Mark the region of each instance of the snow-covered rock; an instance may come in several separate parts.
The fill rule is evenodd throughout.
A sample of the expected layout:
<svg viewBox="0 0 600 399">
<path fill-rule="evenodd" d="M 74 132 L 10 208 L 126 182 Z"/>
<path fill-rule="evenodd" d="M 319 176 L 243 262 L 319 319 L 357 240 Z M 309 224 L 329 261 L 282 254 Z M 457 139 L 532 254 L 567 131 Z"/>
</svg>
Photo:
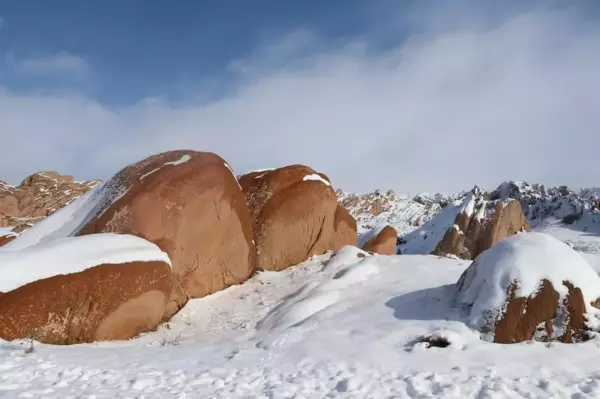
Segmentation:
<svg viewBox="0 0 600 399">
<path fill-rule="evenodd" d="M 501 183 L 498 188 L 490 193 L 490 198 L 505 200 L 511 198 L 520 201 L 524 213 L 528 218 L 532 228 L 542 225 L 546 219 L 555 219 L 566 224 L 577 224 L 582 230 L 586 230 L 594 224 L 600 224 L 600 201 L 597 189 L 572 190 L 566 186 L 552 187 L 548 188 L 540 184 L 531 184 L 521 181 L 509 181 Z"/>
<path fill-rule="evenodd" d="M 189 298 L 201 297 L 246 280 L 254 270 L 255 249 L 252 240 L 252 224 L 243 195 L 235 177 L 224 160 L 216 154 L 189 150 L 180 150 L 157 154 L 125 167 L 108 181 L 61 211 L 53 215 L 24 233 L 5 247 L 12 249 L 17 249 L 66 237 L 86 235 L 106 232 L 129 233 L 146 238 L 166 251 L 172 261 L 176 284 L 165 317 L 170 317 L 183 307 Z"/>
<path fill-rule="evenodd" d="M 154 328 L 160 321 L 172 288 L 171 268 L 168 256 L 155 245 L 139 237 L 114 234 L 98 234 L 89 236 L 65 238 L 19 250 L 0 249 L 0 337 L 8 340 L 20 338 L 31 338 L 42 342 L 66 344 L 108 339 L 126 339 Z"/>
<path fill-rule="evenodd" d="M 600 296 L 600 278 L 581 255 L 562 242 L 544 233 L 521 233 L 505 239 L 481 254 L 462 275 L 457 284 L 457 301 L 468 309 L 468 321 L 471 326 L 480 330 L 485 340 L 501 343 L 510 343 L 533 339 L 547 341 L 578 342 L 586 339 L 587 317 L 595 319 L 599 312 L 593 305 Z"/>
<path fill-rule="evenodd" d="M 56 172 L 39 172 L 28 176 L 19 186 L 12 186 L 0 180 L 0 227 L 11 227 L 20 226 L 21 231 L 42 220 L 49 215 L 64 207 L 99 183 L 97 180 L 81 182 L 75 181 L 72 176 L 62 175 Z"/>
<path fill-rule="evenodd" d="M 480 253 L 506 237 L 521 231 L 529 231 L 529 225 L 521 210 L 518 202 L 513 200 L 504 201 L 500 200 L 490 201 L 484 191 L 476 187 L 461 198 L 444 207 L 440 212 L 418 229 L 400 238 L 397 246 L 402 254 L 431 254 L 457 256 L 463 259 L 473 259 Z"/>
</svg>

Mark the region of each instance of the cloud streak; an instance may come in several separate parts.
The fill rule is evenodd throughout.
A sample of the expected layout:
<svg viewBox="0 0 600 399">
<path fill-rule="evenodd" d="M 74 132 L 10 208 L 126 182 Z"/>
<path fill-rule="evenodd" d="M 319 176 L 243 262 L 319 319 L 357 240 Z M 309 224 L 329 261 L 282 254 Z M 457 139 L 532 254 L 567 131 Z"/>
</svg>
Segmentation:
<svg viewBox="0 0 600 399">
<path fill-rule="evenodd" d="M 0 158 L 1 177 L 14 183 L 35 170 L 53 169 L 82 178 L 107 177 L 121 167 L 155 152 L 179 148 L 213 151 L 227 159 L 238 173 L 251 169 L 305 162 L 330 176 L 335 186 L 355 192 L 388 187 L 403 192 L 461 190 L 476 184 L 491 187 L 506 179 L 523 179 L 550 184 L 598 185 L 598 150 L 600 81 L 596 77 L 600 66 L 600 27 L 582 20 L 577 12 L 540 9 L 519 12 L 498 23 L 470 29 L 442 27 L 436 18 L 435 29 L 425 30 L 373 55 L 368 38 L 351 38 L 309 53 L 306 48 L 319 32 L 297 32 L 258 51 L 254 57 L 232 63 L 241 75 L 238 88 L 230 96 L 208 103 L 175 106 L 158 100 L 148 101 L 113 111 L 83 96 L 59 96 L 26 95 L 0 90 L 0 129 L 3 133 L 3 148 L 10 148 Z"/>
<path fill-rule="evenodd" d="M 83 76 L 89 72 L 89 66 L 84 58 L 66 52 L 62 52 L 45 57 L 20 59 L 13 62 L 13 66 L 17 72 L 34 75 L 47 75 L 51 76 L 60 75 L 67 75 L 77 77 Z"/>
</svg>

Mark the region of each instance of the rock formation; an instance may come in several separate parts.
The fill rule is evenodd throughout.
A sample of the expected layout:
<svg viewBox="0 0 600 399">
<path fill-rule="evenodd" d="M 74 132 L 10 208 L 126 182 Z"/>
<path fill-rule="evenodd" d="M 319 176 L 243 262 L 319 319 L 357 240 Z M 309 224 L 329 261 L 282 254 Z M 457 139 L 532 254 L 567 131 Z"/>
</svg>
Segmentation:
<svg viewBox="0 0 600 399">
<path fill-rule="evenodd" d="M 389 226 L 385 226 L 381 231 L 368 241 L 364 244 L 362 249 L 365 251 L 372 252 L 383 255 L 395 255 L 397 250 L 396 248 L 397 240 L 397 232 L 393 227 Z"/>
<path fill-rule="evenodd" d="M 248 173 L 239 177 L 239 182 L 245 195 L 248 208 L 253 220 L 254 239 L 257 250 L 257 268 L 265 270 L 280 270 L 299 263 L 314 255 L 323 253 L 329 250 L 337 250 L 346 243 L 356 244 L 356 228 L 349 214 L 343 210 L 339 210 L 336 195 L 327 176 L 321 174 L 306 166 L 300 165 L 293 165 L 277 169 Z"/>
<path fill-rule="evenodd" d="M 84 225 L 76 232 L 78 236 L 103 232 L 113 232 L 130 234 L 142 237 L 157 245 L 168 254 L 173 266 L 174 290 L 164 318 L 172 317 L 190 298 L 199 298 L 246 280 L 254 271 L 255 251 L 252 241 L 252 221 L 247 209 L 244 196 L 230 167 L 223 159 L 212 153 L 189 151 L 172 151 L 155 155 L 127 167 L 119 172 L 98 191 L 98 203 Z"/>
<path fill-rule="evenodd" d="M 85 193 L 100 182 L 96 180 L 80 182 L 74 181 L 72 176 L 61 175 L 56 172 L 39 172 L 28 177 L 18 186 L 12 186 L 0 180 L 0 227 L 21 226 L 22 230 L 38 222 L 71 202 Z"/>
<path fill-rule="evenodd" d="M 573 342 L 580 342 L 587 339 L 588 315 L 593 314 L 595 318 L 600 311 L 596 308 L 600 294 L 600 278 L 581 255 L 559 240 L 542 233 L 523 233 L 505 239 L 481 254 L 461 276 L 457 284 L 457 301 L 468 310 L 470 324 L 481 331 L 484 339 L 497 343 L 514 343 L 527 340 Z"/>
<path fill-rule="evenodd" d="M 140 333 L 155 329 L 162 317 L 172 288 L 171 270 L 167 256 L 154 245 L 138 237 L 108 234 L 71 238 L 47 245 L 34 246 L 20 251 L 0 251 L 0 328 L 0 337 L 6 340 L 28 338 L 46 343 L 65 344 L 132 338 Z"/>
<path fill-rule="evenodd" d="M 476 187 L 461 199 L 453 202 L 442 209 L 439 213 L 420 228 L 399 239 L 399 248 L 401 253 L 412 254 L 433 254 L 443 256 L 455 256 L 465 259 L 472 260 L 479 254 L 510 235 L 520 232 L 530 230 L 528 222 L 521 209 L 519 202 L 515 200 L 489 200 L 486 193 Z"/>
</svg>

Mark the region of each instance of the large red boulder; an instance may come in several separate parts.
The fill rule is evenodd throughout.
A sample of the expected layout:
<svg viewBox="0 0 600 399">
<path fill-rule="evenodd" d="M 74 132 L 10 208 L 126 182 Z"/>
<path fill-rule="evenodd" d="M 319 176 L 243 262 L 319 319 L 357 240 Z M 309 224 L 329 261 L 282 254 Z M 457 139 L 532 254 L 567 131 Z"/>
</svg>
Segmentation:
<svg viewBox="0 0 600 399">
<path fill-rule="evenodd" d="M 346 210 L 339 210 L 336 195 L 327 176 L 316 172 L 309 167 L 301 165 L 293 165 L 282 168 L 245 174 L 238 179 L 245 195 L 248 208 L 253 219 L 254 240 L 257 248 L 257 267 L 264 270 L 280 270 L 299 263 L 314 255 L 341 248 L 344 244 L 356 244 L 356 223 Z"/>
<path fill-rule="evenodd" d="M 173 266 L 174 290 L 165 314 L 166 319 L 178 311 L 190 298 L 199 298 L 246 280 L 254 271 L 255 251 L 252 241 L 252 223 L 242 191 L 229 165 L 220 157 L 212 153 L 183 150 L 157 154 L 124 168 L 102 187 L 100 194 L 103 198 L 83 226 L 77 232 L 77 236 L 105 232 L 125 233 L 140 236 L 156 244 L 169 255 Z"/>
<path fill-rule="evenodd" d="M 49 244 L 33 246 L 19 251 L 0 250 L 0 333 L 0 337 L 6 340 L 28 338 L 51 344 L 70 344 L 103 340 L 127 339 L 155 328 L 161 320 L 172 289 L 171 270 L 168 257 L 153 244 L 137 237 L 111 234 L 61 239 Z"/>
</svg>

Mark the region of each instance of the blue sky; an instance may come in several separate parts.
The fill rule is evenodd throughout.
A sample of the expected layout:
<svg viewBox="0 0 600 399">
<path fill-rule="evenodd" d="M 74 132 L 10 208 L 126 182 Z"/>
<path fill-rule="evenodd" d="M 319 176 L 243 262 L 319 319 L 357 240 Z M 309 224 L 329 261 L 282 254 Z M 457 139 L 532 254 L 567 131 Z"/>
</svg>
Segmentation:
<svg viewBox="0 0 600 399">
<path fill-rule="evenodd" d="M 388 187 L 405 192 L 466 189 L 475 184 L 493 186 L 508 178 L 580 186 L 597 185 L 597 146 L 580 145 L 594 140 L 600 125 L 594 105 L 600 97 L 600 83 L 595 71 L 600 70 L 600 3 L 593 1 L 315 1 L 129 1 L 0 0 L 0 132 L 9 154 L 0 155 L 0 178 L 15 183 L 36 170 L 50 169 L 84 178 L 107 178 L 121 167 L 153 153 L 181 147 L 218 152 L 238 171 L 296 163 L 306 163 L 330 175 L 338 187 L 357 191 Z"/>
<path fill-rule="evenodd" d="M 177 1 L 173 2 L 132 0 L 124 1 L 110 0 L 101 2 L 84 0 L 26 1 L 4 1 L 0 7 L 3 22 L 0 49 L 5 56 L 0 83 L 14 90 L 67 89 L 76 90 L 105 103 L 113 105 L 127 105 L 146 97 L 165 97 L 172 101 L 179 101 L 201 90 L 212 92 L 218 97 L 234 83 L 236 76 L 229 67 L 232 61 L 249 56 L 254 49 L 298 29 L 318 31 L 324 42 L 349 35 L 373 34 L 372 23 L 377 14 L 393 2 L 374 2 L 368 7 L 366 2 L 332 0 L 326 1 L 309 0 L 300 2 L 264 1 Z M 65 77 L 54 74 L 51 79 L 39 71 L 38 76 L 22 71 L 21 62 L 36 60 L 40 62 L 63 55 Z M 67 66 L 70 60 L 72 69 Z"/>
</svg>

